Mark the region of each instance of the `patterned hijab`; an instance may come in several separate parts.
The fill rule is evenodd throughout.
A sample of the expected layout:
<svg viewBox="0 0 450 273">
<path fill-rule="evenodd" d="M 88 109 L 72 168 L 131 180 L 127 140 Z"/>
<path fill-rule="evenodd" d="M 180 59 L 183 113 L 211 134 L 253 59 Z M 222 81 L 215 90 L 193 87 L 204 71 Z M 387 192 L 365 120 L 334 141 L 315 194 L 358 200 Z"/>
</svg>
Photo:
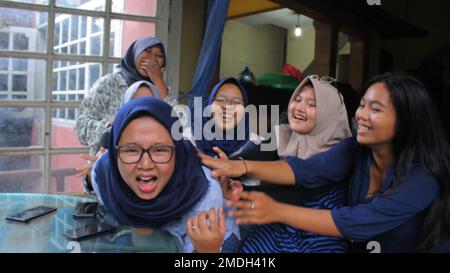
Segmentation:
<svg viewBox="0 0 450 273">
<path fill-rule="evenodd" d="M 351 132 L 349 128 L 346 108 L 342 96 L 337 89 L 330 84 L 310 77 L 306 77 L 295 90 L 290 100 L 289 107 L 306 84 L 311 83 L 315 92 L 316 102 L 316 122 L 314 128 L 307 134 L 303 135 L 293 132 L 288 124 L 284 124 L 280 125 L 276 128 L 278 145 L 278 153 L 280 157 L 291 156 L 296 156 L 305 159 L 317 153 L 325 151 L 343 139 L 351 136 Z"/>
<path fill-rule="evenodd" d="M 171 116 L 172 108 L 161 100 L 151 97 L 142 97 L 130 101 L 121 108 L 116 116 L 109 139 L 108 150 L 98 161 L 93 170 L 96 176 L 101 198 L 106 208 L 120 224 L 136 227 L 159 227 L 171 221 L 181 217 L 195 206 L 205 194 L 208 188 L 208 181 L 202 170 L 201 163 L 196 154 L 194 148 L 189 142 L 182 140 L 175 141 L 175 166 L 173 174 L 165 187 L 155 199 L 149 200 L 140 199 L 125 182 L 120 174 L 117 163 L 118 157 L 115 147 L 118 143 L 123 131 L 132 120 L 144 116 L 152 116 L 162 124 L 170 132 L 171 128 L 178 119 Z"/>
<path fill-rule="evenodd" d="M 201 140 L 196 140 L 196 144 L 199 149 L 205 153 L 211 156 L 216 156 L 217 154 L 213 151 L 213 147 L 218 147 L 229 156 L 231 154 L 237 151 L 247 143 L 250 141 L 250 131 L 249 118 L 248 113 L 245 113 L 241 123 L 236 126 L 234 130 L 233 140 L 226 140 L 225 135 L 222 140 L 218 140 L 214 138 L 213 140 L 206 140 L 203 136 Z M 241 92 L 243 97 L 244 107 L 248 106 L 248 96 L 246 91 L 236 78 L 229 77 L 222 80 L 218 83 L 215 86 L 208 98 L 207 106 L 211 106 L 214 101 L 216 95 L 220 88 L 225 84 L 230 83 L 236 85 Z M 242 125 L 242 121 L 245 121 L 244 128 L 242 128 L 244 131 L 244 140 L 239 140 L 238 138 L 239 126 Z M 206 123 L 213 118 L 204 117 L 202 120 L 202 128 L 204 128 Z M 216 126 L 211 127 L 214 134 L 215 127 Z"/>
<path fill-rule="evenodd" d="M 165 51 L 164 45 L 159 39 L 152 37 L 145 37 L 137 40 L 131 44 L 121 62 L 117 67 L 124 78 L 128 86 L 132 85 L 135 81 L 143 81 L 141 80 L 152 82 L 148 77 L 144 77 L 140 75 L 136 68 L 136 61 L 139 55 L 144 51 L 149 48 L 159 45 L 164 56 L 164 62 L 163 67 L 167 66 L 166 65 L 166 61 L 167 57 Z"/>
</svg>

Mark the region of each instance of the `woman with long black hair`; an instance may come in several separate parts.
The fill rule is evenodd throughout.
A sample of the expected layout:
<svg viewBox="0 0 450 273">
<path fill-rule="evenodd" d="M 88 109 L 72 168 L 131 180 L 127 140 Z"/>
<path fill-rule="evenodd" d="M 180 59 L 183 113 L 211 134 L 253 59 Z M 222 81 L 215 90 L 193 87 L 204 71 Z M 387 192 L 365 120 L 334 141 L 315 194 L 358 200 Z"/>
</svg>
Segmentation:
<svg viewBox="0 0 450 273">
<path fill-rule="evenodd" d="M 366 246 L 367 241 L 378 241 L 382 252 L 406 252 L 431 250 L 445 242 L 450 236 L 450 151 L 434 105 L 422 83 L 411 76 L 387 73 L 374 78 L 366 84 L 366 91 L 356 112 L 356 118 L 358 126 L 357 136 L 344 140 L 329 150 L 304 160 L 296 157 L 288 157 L 284 160 L 275 162 L 235 161 L 214 158 L 201 154 L 202 162 L 213 169 L 212 175 L 216 177 L 225 176 L 235 177 L 245 173 L 258 179 L 277 184 L 292 185 L 314 188 L 347 180 L 351 182 L 351 197 L 348 206 L 330 210 L 313 209 L 279 203 L 262 193 L 254 192 L 239 192 L 240 200 L 231 204 L 239 210 L 232 212 L 238 223 L 261 224 L 279 222 L 310 232 L 328 236 L 344 237 L 354 242 L 355 250 Z"/>
</svg>

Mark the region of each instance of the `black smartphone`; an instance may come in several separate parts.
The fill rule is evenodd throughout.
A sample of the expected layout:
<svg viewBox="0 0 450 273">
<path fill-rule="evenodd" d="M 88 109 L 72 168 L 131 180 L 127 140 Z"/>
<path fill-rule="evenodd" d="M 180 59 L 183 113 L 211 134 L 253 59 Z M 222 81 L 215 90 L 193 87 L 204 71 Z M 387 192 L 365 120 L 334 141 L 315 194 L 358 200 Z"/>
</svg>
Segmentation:
<svg viewBox="0 0 450 273">
<path fill-rule="evenodd" d="M 38 217 L 48 214 L 57 210 L 57 209 L 53 207 L 43 206 L 38 206 L 32 208 L 21 211 L 20 212 L 14 213 L 6 217 L 7 220 L 10 220 L 22 222 L 27 222 Z"/>
<path fill-rule="evenodd" d="M 88 224 L 84 226 L 74 229 L 64 231 L 64 233 L 63 234 L 71 239 L 76 240 L 84 238 L 90 236 L 96 235 L 110 231 L 114 230 L 116 227 L 113 225 L 105 223 L 91 223 L 93 224 Z"/>
<path fill-rule="evenodd" d="M 79 202 L 81 203 L 77 203 L 73 211 L 73 217 L 78 218 L 82 218 L 95 217 L 97 213 L 98 203 L 94 202 Z"/>
</svg>

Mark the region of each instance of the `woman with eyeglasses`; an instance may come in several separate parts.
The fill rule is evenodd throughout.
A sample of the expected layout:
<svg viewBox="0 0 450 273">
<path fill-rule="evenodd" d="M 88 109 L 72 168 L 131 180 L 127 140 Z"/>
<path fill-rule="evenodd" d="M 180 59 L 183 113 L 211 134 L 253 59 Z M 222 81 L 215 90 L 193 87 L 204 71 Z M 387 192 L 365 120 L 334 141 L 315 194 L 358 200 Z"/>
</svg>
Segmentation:
<svg viewBox="0 0 450 273">
<path fill-rule="evenodd" d="M 315 155 L 307 159 L 288 157 L 278 162 L 261 162 L 251 161 L 237 162 L 201 155 L 202 163 L 212 168 L 214 177 L 227 176 L 238 176 L 246 173 L 257 178 L 277 184 L 312 188 L 339 183 L 350 179 L 351 183 L 350 203 L 346 206 L 332 209 L 317 209 L 285 204 L 275 201 L 263 193 L 253 192 L 242 192 L 238 194 L 240 200 L 231 204 L 238 210 L 230 213 L 238 223 L 264 224 L 277 222 L 286 224 L 307 232 L 328 236 L 353 240 L 353 251 L 365 250 L 369 241 L 377 241 L 381 252 L 397 252 L 432 251 L 448 240 L 450 233 L 450 175 L 449 148 L 435 108 L 422 83 L 407 75 L 387 73 L 374 78 L 367 83 L 364 94 L 356 114 L 358 128 L 356 137 L 345 139 L 327 151 Z"/>
<path fill-rule="evenodd" d="M 245 112 L 245 108 L 248 104 L 248 96 L 246 90 L 236 78 L 230 77 L 223 79 L 215 85 L 208 98 L 206 112 L 208 117 L 203 117 L 200 130 L 195 128 L 195 123 L 193 124 L 192 131 L 187 133 L 194 141 L 196 148 L 202 152 L 212 156 L 217 156 L 219 152 L 224 154 L 228 158 L 236 160 L 247 158 L 247 154 L 252 154 L 259 151 L 262 138 L 255 134 L 250 132 L 249 114 Z M 224 252 L 235 252 L 240 238 L 238 226 L 234 222 L 232 218 L 227 217 L 227 226 L 232 230 L 234 235 L 224 245 Z M 239 180 L 245 184 L 258 184 L 259 181 L 245 177 L 240 177 Z M 196 130 L 201 132 L 201 136 L 196 134 Z M 222 177 L 222 181 L 228 180 L 228 178 Z"/>
<path fill-rule="evenodd" d="M 172 127 L 179 119 L 171 116 L 172 108 L 161 100 L 149 96 L 132 100 L 123 106 L 117 114 L 112 127 L 107 151 L 97 161 L 92 171 L 93 186 L 100 202 L 119 224 L 133 227 L 145 233 L 155 228 L 168 231 L 178 239 L 184 252 L 209 252 L 211 248 L 220 248 L 223 240 L 228 238 L 231 233 L 225 229 L 225 219 L 222 209 L 223 202 L 222 193 L 218 182 L 210 178 L 210 172 L 208 168 L 202 166 L 190 142 L 182 140 L 174 140 L 170 133 Z M 206 228 L 202 225 L 194 226 L 190 225 L 189 229 L 201 229 L 204 235 L 201 240 L 191 241 L 186 231 L 186 223 L 191 216 L 200 214 L 208 218 L 209 224 Z M 220 242 L 215 245 L 209 241 Z M 220 236 L 219 240 L 213 236 Z"/>
<path fill-rule="evenodd" d="M 287 124 L 282 123 L 276 127 L 278 147 L 277 154 L 282 158 L 293 156 L 306 159 L 322 151 L 326 151 L 341 140 L 351 135 L 348 123 L 346 110 L 341 94 L 330 84 L 334 78 L 311 75 L 305 78 L 294 91 L 288 105 Z M 269 253 L 292 252 L 297 253 L 346 252 L 348 248 L 346 240 L 309 233 L 281 223 L 274 223 L 241 229 L 243 240 L 239 251 L 250 253 Z M 347 200 L 347 186 L 345 182 L 325 187 L 312 188 L 300 187 L 296 189 L 286 186 L 279 186 L 265 183 L 261 186 L 246 187 L 246 190 L 259 191 L 265 192 L 279 201 L 307 207 L 322 209 L 331 209 L 343 206 Z"/>
</svg>

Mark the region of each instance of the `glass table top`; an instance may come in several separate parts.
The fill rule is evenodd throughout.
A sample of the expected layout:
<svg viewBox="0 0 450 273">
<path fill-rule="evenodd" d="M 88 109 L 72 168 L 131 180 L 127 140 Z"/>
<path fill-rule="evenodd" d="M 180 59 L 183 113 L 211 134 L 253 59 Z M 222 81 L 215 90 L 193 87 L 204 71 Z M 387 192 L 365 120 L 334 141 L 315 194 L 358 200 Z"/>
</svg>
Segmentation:
<svg viewBox="0 0 450 273">
<path fill-rule="evenodd" d="M 72 213 L 75 206 L 78 202 L 94 202 L 94 199 L 60 195 L 44 194 L 9 193 L 0 193 L 0 252 L 56 253 L 85 252 L 156 252 L 160 253 L 181 252 L 177 239 L 166 231 L 154 230 L 149 234 L 145 235 L 133 228 L 118 225 L 110 215 L 106 214 L 92 218 L 73 218 Z M 63 231 L 84 226 L 99 221 L 109 223 L 118 227 L 113 231 L 96 235 L 75 241 L 63 235 Z M 48 206 L 57 208 L 57 211 L 32 220 L 27 223 L 12 221 L 5 219 L 10 214 L 23 210 L 31 208 L 37 206 Z"/>
</svg>

